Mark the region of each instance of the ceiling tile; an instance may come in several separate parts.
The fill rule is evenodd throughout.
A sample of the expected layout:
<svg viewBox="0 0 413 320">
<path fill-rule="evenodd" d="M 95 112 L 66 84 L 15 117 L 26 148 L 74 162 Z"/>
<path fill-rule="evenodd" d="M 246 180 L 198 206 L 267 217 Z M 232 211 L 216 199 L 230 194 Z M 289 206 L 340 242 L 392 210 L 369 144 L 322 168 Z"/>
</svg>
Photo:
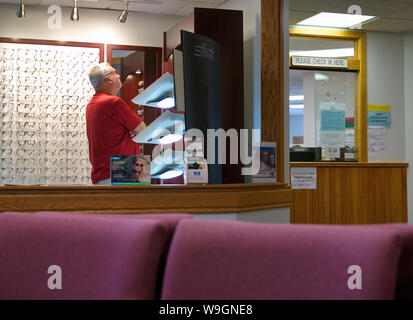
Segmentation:
<svg viewBox="0 0 413 320">
<path fill-rule="evenodd" d="M 177 14 L 175 15 L 180 15 L 185 16 L 193 12 L 193 11 L 195 7 L 212 8 L 216 8 L 220 6 L 218 3 L 205 2 L 197 1 L 191 1 L 184 7 L 179 11 L 175 13 Z"/>
<path fill-rule="evenodd" d="M 399 11 L 397 11 L 387 16 L 387 17 L 391 18 L 404 19 L 408 19 L 413 20 L 413 3 L 412 1 L 412 6 Z"/>
<path fill-rule="evenodd" d="M 41 0 L 25 0 L 24 3 L 26 5 L 39 5 L 41 4 Z M 18 5 L 20 2 L 20 0 L 0 0 L 0 3 L 9 4 L 14 4 Z"/>
<path fill-rule="evenodd" d="M 316 14 L 318 12 L 302 11 L 297 11 L 293 10 L 295 11 L 290 11 L 289 23 L 290 25 L 294 25 L 303 20 L 312 16 Z"/>
<path fill-rule="evenodd" d="M 400 1 L 396 1 L 370 0 L 357 1 L 357 4 L 361 7 L 363 15 L 372 15 L 380 17 L 385 17 L 392 13 L 408 7 L 411 5 L 405 2 Z M 355 1 L 345 1 L 340 4 L 336 6 L 331 7 L 329 11 L 334 12 L 343 13 L 347 13 L 349 6 L 353 5 Z"/>
<path fill-rule="evenodd" d="M 315 11 L 319 12 L 327 10 L 334 6 L 336 6 L 344 1 L 342 0 L 290 0 L 290 10 L 312 11 Z"/>
<path fill-rule="evenodd" d="M 395 32 L 403 32 L 407 30 L 409 30 L 413 28 L 413 20 L 403 20 L 387 18 L 382 18 L 375 20 L 364 25 L 363 26 L 363 30 L 372 31 Z"/>
</svg>

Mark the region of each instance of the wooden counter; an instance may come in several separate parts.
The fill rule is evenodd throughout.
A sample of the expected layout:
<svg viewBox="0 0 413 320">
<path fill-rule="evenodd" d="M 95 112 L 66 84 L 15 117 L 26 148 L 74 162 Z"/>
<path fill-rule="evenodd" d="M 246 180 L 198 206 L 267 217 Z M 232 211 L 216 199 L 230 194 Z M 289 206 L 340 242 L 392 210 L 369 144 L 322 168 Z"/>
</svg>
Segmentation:
<svg viewBox="0 0 413 320">
<path fill-rule="evenodd" d="M 30 212 L 46 210 L 53 211 L 102 213 L 138 213 L 169 212 L 192 213 L 233 213 L 283 207 L 290 207 L 292 203 L 292 193 L 290 187 L 284 184 L 273 183 L 275 184 L 246 184 L 191 186 L 162 186 L 158 185 L 144 186 L 52 186 L 48 187 L 10 186 L 0 187 L 0 212 L 7 211 L 17 211 Z"/>
<path fill-rule="evenodd" d="M 407 222 L 407 170 L 408 164 L 403 162 L 390 163 L 384 162 L 361 163 L 341 162 L 322 162 L 312 163 L 297 162 L 290 163 L 290 167 L 317 167 L 317 190 L 293 190 L 293 206 L 291 212 L 291 223 L 338 224 L 359 224 Z"/>
</svg>

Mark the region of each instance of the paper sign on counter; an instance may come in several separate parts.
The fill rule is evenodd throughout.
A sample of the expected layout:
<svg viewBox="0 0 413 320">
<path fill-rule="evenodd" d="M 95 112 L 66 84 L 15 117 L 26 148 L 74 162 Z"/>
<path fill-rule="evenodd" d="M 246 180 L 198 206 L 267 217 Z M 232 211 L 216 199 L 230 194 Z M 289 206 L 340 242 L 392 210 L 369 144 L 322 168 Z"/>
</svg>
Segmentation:
<svg viewBox="0 0 413 320">
<path fill-rule="evenodd" d="M 317 168 L 313 167 L 291 167 L 291 183 L 292 189 L 317 189 Z"/>
</svg>

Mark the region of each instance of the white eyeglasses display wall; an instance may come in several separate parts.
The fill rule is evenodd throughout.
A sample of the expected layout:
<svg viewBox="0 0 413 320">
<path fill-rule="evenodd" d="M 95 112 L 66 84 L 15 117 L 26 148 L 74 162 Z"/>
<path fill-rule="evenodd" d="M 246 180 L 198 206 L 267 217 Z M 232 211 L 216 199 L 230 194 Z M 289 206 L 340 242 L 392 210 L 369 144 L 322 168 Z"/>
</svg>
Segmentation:
<svg viewBox="0 0 413 320">
<path fill-rule="evenodd" d="M 0 43 L 0 166 L 1 170 L 0 185 L 86 185 L 91 183 L 90 177 L 91 169 L 88 151 L 88 142 L 86 132 L 85 109 L 94 92 L 88 78 L 88 73 L 91 67 L 99 63 L 99 48 L 63 47 L 55 46 Z"/>
</svg>

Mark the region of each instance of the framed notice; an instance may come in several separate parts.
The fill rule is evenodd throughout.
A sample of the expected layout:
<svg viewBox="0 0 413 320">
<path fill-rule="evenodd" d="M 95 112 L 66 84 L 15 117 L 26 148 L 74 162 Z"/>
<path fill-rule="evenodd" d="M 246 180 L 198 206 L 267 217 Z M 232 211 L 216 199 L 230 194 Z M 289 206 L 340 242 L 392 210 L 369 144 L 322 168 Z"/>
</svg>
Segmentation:
<svg viewBox="0 0 413 320">
<path fill-rule="evenodd" d="M 132 155 L 126 156 L 111 156 L 111 185 L 146 185 L 150 184 L 151 179 L 150 172 L 150 156 Z"/>
</svg>

